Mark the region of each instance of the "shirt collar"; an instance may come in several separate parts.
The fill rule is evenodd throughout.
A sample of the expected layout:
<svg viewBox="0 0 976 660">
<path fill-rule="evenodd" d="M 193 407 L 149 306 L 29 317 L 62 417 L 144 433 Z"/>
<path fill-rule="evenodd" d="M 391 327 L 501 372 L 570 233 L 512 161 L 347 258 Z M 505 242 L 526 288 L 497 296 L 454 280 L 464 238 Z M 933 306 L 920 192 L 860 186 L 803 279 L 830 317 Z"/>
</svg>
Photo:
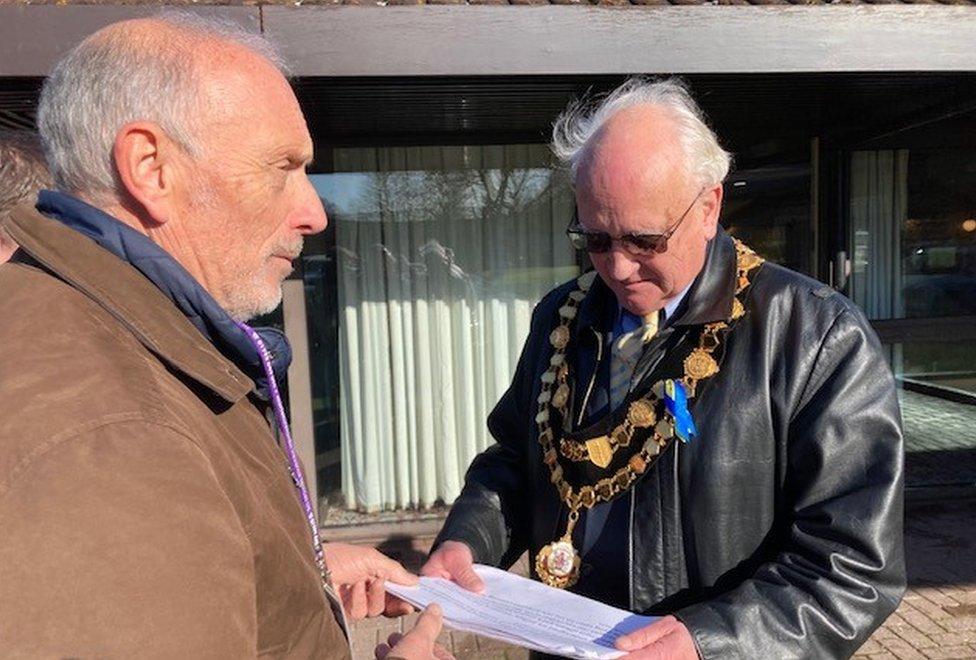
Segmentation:
<svg viewBox="0 0 976 660">
<path fill-rule="evenodd" d="M 643 324 L 642 318 L 631 312 L 617 302 L 617 314 L 614 327 L 614 336 L 620 336 L 637 328 Z M 678 295 L 673 297 L 663 308 L 664 313 L 664 317 L 659 325 L 663 326 L 664 322 L 671 318 L 684 300 L 692 286 L 690 282 Z"/>
<path fill-rule="evenodd" d="M 217 350 L 256 382 L 259 394 L 267 395 L 267 383 L 258 353 L 245 334 L 204 288 L 168 253 L 147 237 L 102 211 L 73 196 L 58 192 L 45 190 L 38 195 L 37 209 L 45 215 L 88 237 L 100 246 L 131 265 L 158 287 Z M 270 351 L 275 375 L 279 380 L 284 376 L 292 356 L 290 346 L 283 332 L 273 328 L 257 328 L 258 332 Z"/>
</svg>

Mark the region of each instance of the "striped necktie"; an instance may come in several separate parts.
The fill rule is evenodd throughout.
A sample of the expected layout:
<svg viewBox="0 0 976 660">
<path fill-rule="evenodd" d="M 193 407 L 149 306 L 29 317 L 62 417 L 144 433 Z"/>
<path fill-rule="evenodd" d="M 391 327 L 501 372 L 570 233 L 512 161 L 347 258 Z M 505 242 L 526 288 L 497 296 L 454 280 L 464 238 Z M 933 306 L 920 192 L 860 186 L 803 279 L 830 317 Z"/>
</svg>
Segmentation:
<svg viewBox="0 0 976 660">
<path fill-rule="evenodd" d="M 624 400 L 630 389 L 634 369 L 642 354 L 644 346 L 654 337 L 658 329 L 659 312 L 653 312 L 643 318 L 643 325 L 614 339 L 611 356 L 610 397 L 611 410 L 616 409 Z"/>
</svg>

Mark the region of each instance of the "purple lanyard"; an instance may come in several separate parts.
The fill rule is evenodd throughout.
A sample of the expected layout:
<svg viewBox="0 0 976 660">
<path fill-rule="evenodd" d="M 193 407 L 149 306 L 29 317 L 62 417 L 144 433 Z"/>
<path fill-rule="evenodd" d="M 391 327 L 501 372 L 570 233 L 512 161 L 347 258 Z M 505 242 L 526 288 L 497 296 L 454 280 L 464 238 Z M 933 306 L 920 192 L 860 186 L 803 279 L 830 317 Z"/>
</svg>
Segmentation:
<svg viewBox="0 0 976 660">
<path fill-rule="evenodd" d="M 312 533 L 313 549 L 324 587 L 329 583 L 323 551 L 313 506 L 290 432 L 282 401 L 273 370 L 270 353 L 260 336 L 253 328 L 241 322 L 236 322 L 237 326 L 243 330 L 259 354 L 267 381 L 273 410 L 280 436 L 283 440 L 283 448 L 287 456 L 289 472 L 298 491 L 301 502 Z"/>
</svg>

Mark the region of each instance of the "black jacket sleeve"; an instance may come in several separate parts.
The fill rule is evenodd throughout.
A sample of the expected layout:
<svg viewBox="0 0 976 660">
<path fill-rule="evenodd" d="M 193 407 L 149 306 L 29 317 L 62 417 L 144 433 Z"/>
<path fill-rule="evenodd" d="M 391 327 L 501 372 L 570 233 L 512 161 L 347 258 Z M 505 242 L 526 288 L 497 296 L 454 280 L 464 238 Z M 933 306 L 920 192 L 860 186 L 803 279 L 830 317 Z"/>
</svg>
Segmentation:
<svg viewBox="0 0 976 660">
<path fill-rule="evenodd" d="M 895 386 L 877 339 L 858 310 L 849 305 L 837 316 L 821 344 L 802 395 L 790 419 L 783 493 L 781 535 L 775 556 L 739 585 L 715 598 L 681 609 L 674 614 L 688 626 L 703 658 L 838 658 L 852 655 L 871 631 L 895 609 L 906 587 L 902 536 L 903 514 L 903 444 Z"/>
</svg>

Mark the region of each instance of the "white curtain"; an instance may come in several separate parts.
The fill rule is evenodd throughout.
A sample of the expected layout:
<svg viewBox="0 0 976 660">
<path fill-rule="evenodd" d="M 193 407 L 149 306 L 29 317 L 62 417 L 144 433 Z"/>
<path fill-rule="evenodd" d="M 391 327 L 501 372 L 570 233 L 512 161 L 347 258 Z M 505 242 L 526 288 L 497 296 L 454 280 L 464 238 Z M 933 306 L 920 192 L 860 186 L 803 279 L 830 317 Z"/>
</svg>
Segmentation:
<svg viewBox="0 0 976 660">
<path fill-rule="evenodd" d="M 851 289 L 852 297 L 871 319 L 901 318 L 904 314 L 903 273 L 901 251 L 901 230 L 907 216 L 907 180 L 909 151 L 854 151 L 851 162 L 851 218 L 853 257 Z"/>
<path fill-rule="evenodd" d="M 572 210 L 572 197 L 563 177 L 549 170 L 547 149 L 539 144 L 510 146 L 367 148 L 334 150 L 334 167 L 344 194 L 331 207 L 337 230 L 340 354 L 340 395 L 343 492 L 349 507 L 369 511 L 452 502 L 462 487 L 464 472 L 474 456 L 493 442 L 485 423 L 486 416 L 510 382 L 535 303 L 551 287 L 578 274 L 574 258 L 563 233 Z"/>
<path fill-rule="evenodd" d="M 851 292 L 853 300 L 858 303 L 870 319 L 900 318 L 904 316 L 902 242 L 900 233 L 907 218 L 909 150 L 853 151 L 851 162 L 851 201 L 850 214 L 853 246 Z M 893 373 L 899 376 L 903 373 L 903 348 L 901 344 L 884 346 Z"/>
</svg>

